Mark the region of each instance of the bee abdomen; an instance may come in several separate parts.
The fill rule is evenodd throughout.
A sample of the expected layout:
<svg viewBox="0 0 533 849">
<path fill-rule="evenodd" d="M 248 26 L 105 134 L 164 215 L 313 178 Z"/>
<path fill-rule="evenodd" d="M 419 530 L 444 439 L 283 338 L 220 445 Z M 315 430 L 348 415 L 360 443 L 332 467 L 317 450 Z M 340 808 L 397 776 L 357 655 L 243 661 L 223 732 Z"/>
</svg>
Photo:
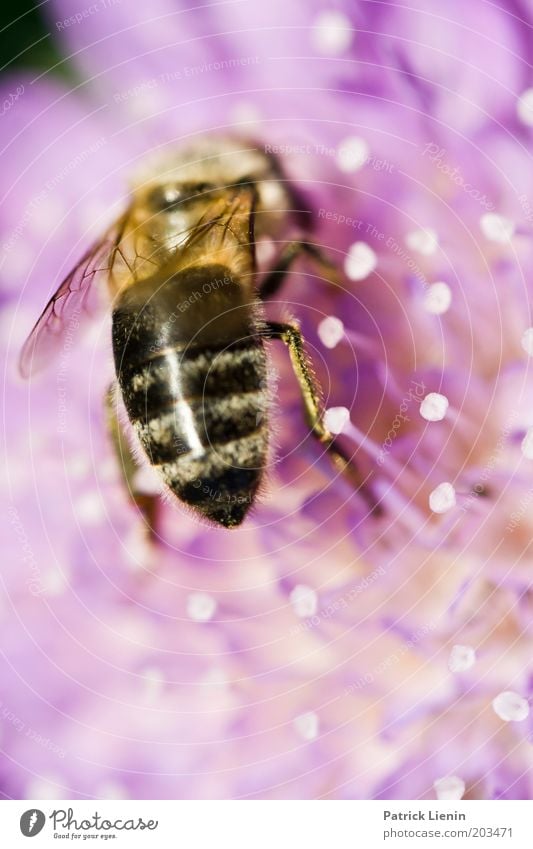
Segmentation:
<svg viewBox="0 0 533 849">
<path fill-rule="evenodd" d="M 228 527 L 239 525 L 253 503 L 262 476 L 267 448 L 267 429 L 262 425 L 252 433 L 243 437 L 212 445 L 200 456 L 189 454 L 178 457 L 172 462 L 166 463 L 160 468 L 164 479 L 176 496 L 207 518 Z"/>
<path fill-rule="evenodd" d="M 262 344 L 255 337 L 220 350 L 169 350 L 131 369 L 123 369 L 118 376 L 129 417 L 151 463 L 158 468 L 166 483 L 176 496 L 209 519 L 229 527 L 239 524 L 252 504 L 263 473 L 268 447 L 267 413 L 269 402 L 266 375 L 266 355 Z"/>
<path fill-rule="evenodd" d="M 178 395 L 192 403 L 197 399 L 226 398 L 238 394 L 259 393 L 266 384 L 265 356 L 262 347 L 247 341 L 239 344 L 235 343 L 218 351 L 201 349 L 171 350 L 155 356 L 134 368 L 124 363 L 119 376 L 123 396 L 131 420 L 144 419 L 149 411 L 155 414 L 173 405 Z"/>
<path fill-rule="evenodd" d="M 265 414 L 267 405 L 266 393 L 262 390 L 254 392 L 235 394 L 229 396 L 213 398 L 176 399 L 168 406 L 158 412 L 150 408 L 146 409 L 146 415 L 133 422 L 137 434 L 152 463 L 159 466 L 180 456 L 198 452 L 248 436 L 258 430 Z"/>
</svg>

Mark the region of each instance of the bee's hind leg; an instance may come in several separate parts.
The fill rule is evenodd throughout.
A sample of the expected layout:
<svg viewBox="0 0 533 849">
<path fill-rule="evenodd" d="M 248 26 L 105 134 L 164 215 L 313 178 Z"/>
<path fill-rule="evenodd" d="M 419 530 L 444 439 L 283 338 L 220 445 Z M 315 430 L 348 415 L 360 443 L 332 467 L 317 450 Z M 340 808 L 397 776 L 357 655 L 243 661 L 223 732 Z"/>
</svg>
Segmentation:
<svg viewBox="0 0 533 849">
<path fill-rule="evenodd" d="M 267 322 L 264 334 L 266 338 L 282 340 L 288 348 L 292 366 L 300 387 L 306 420 L 314 437 L 325 446 L 336 468 L 345 475 L 359 493 L 364 499 L 374 515 L 378 515 L 381 511 L 381 507 L 376 500 L 367 482 L 363 480 L 353 461 L 343 450 L 339 445 L 335 437 L 326 427 L 323 418 L 323 411 L 319 391 L 314 379 L 306 356 L 303 337 L 299 328 L 295 325 L 289 323 Z"/>
<path fill-rule="evenodd" d="M 287 243 L 279 255 L 276 265 L 264 278 L 259 286 L 258 294 L 262 300 L 266 300 L 274 296 L 279 290 L 286 278 L 287 273 L 294 261 L 300 257 L 305 257 L 309 259 L 326 281 L 335 285 L 339 285 L 341 281 L 341 274 L 333 262 L 327 258 L 320 247 L 311 242 L 303 240 L 295 240 Z"/>
<path fill-rule="evenodd" d="M 106 392 L 105 403 L 106 422 L 116 458 L 123 477 L 124 483 L 130 498 L 142 515 L 150 539 L 154 540 L 158 539 L 157 524 L 159 509 L 159 496 L 152 493 L 144 492 L 138 488 L 137 481 L 141 467 L 136 458 L 126 434 L 121 424 L 118 411 L 118 392 L 115 384 L 112 384 Z"/>
</svg>

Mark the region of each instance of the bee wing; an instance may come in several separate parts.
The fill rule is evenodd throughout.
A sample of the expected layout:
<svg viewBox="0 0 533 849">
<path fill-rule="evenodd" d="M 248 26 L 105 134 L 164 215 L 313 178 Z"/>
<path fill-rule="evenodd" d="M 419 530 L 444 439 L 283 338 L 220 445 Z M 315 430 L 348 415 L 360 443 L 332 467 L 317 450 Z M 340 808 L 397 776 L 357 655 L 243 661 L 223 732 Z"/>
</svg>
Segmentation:
<svg viewBox="0 0 533 849">
<path fill-rule="evenodd" d="M 242 271 L 252 271 L 247 267 L 253 265 L 253 253 L 251 249 L 253 242 L 253 214 L 255 203 L 255 190 L 250 185 L 227 188 L 222 195 L 207 203 L 203 215 L 190 230 L 186 248 L 182 250 L 176 262 L 183 267 L 205 262 L 206 258 L 226 265 L 236 272 L 243 266 Z"/>
<path fill-rule="evenodd" d="M 27 378 L 45 368 L 61 348 L 65 332 L 73 320 L 89 318 L 95 313 L 94 283 L 101 273 L 108 273 L 111 269 L 115 252 L 122 232 L 121 221 L 92 246 L 63 281 L 55 293 L 50 299 L 27 339 L 22 349 L 19 362 L 19 369 L 22 376 Z M 106 260 L 111 260 L 107 268 Z"/>
<path fill-rule="evenodd" d="M 241 245 L 248 246 L 253 240 L 253 221 L 252 212 L 254 208 L 256 199 L 255 190 L 250 184 L 228 188 L 225 195 L 206 209 L 205 220 L 200 220 L 193 235 L 189 241 L 189 245 L 193 243 L 197 236 L 201 239 L 210 238 L 218 239 L 222 245 L 230 236 Z"/>
</svg>

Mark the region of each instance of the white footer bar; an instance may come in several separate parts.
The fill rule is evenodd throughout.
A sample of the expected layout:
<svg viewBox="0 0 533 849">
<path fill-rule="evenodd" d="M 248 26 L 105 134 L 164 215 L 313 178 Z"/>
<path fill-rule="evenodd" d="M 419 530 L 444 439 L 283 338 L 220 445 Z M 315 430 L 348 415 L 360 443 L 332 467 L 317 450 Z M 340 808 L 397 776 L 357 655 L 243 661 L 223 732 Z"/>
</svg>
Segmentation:
<svg viewBox="0 0 533 849">
<path fill-rule="evenodd" d="M 449 849 L 493 847 L 527 849 L 533 848 L 533 801 L 388 802 L 372 801 L 124 801 L 55 801 L 5 801 L 0 803 L 0 829 L 2 847 L 56 847 L 67 844 L 126 847 L 133 846 L 211 849 L 220 846 L 235 849 L 326 849 L 373 849 L 377 847 L 403 847 L 407 849 L 434 847 Z"/>
</svg>

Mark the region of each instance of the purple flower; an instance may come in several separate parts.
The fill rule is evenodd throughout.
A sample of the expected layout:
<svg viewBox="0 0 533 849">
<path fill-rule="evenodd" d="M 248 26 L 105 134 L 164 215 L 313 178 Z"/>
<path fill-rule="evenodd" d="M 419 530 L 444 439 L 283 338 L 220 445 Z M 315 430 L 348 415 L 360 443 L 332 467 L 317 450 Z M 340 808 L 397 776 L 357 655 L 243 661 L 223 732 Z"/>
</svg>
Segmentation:
<svg viewBox="0 0 533 849">
<path fill-rule="evenodd" d="M 69 87 L 52 74 L 3 77 L 0 261 L 4 369 L 4 552 L 1 589 L 0 788 L 6 797 L 264 798 L 531 798 L 530 553 L 533 497 L 532 324 L 529 307 L 532 263 L 533 181 L 530 157 L 533 110 L 529 47 L 532 16 L 518 3 L 381 3 L 223 3 L 187 10 L 165 0 L 145 4 L 104 2 L 91 7 L 59 1 L 49 5 L 50 23 L 80 81 Z M 271 314 L 298 316 L 324 390 L 328 421 L 381 501 L 382 513 L 373 513 L 308 435 L 285 351 L 268 346 L 278 372 L 275 444 L 268 485 L 251 518 L 233 534 L 205 528 L 168 499 L 161 506 L 161 543 L 149 543 L 142 519 L 127 497 L 105 427 L 102 398 L 113 375 L 107 318 L 82 337 L 74 323 L 56 366 L 37 380 L 22 382 L 15 367 L 22 342 L 50 293 L 124 204 L 130 180 L 144 162 L 202 134 L 219 132 L 251 139 L 279 157 L 287 175 L 312 207 L 313 237 L 344 270 L 343 285 L 334 289 L 303 264 L 289 278 Z"/>
</svg>

